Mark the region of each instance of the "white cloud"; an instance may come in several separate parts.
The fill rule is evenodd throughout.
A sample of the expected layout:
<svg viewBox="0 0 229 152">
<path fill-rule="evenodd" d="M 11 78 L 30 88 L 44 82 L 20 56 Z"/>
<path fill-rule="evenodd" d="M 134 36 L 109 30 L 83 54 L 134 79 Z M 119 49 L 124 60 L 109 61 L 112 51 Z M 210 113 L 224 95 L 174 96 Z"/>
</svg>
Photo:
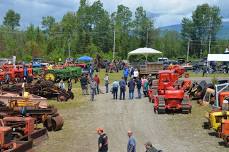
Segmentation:
<svg viewBox="0 0 229 152">
<path fill-rule="evenodd" d="M 156 26 L 163 26 L 175 24 L 181 23 L 180 22 L 183 17 L 187 17 L 191 16 L 191 12 L 195 10 L 196 6 L 204 3 L 208 3 L 211 5 L 216 5 L 220 7 L 222 14 L 225 18 L 229 18 L 229 10 L 228 12 L 229 0 L 100 0 L 103 2 L 104 6 L 110 13 L 116 10 L 118 4 L 122 4 L 127 6 L 133 11 L 139 6 L 143 6 L 147 11 L 153 14 L 160 14 L 154 18 L 155 20 Z M 43 16 L 52 15 L 58 20 L 60 20 L 66 12 L 71 11 L 76 11 L 79 5 L 79 0 L 0 0 L 0 22 L 2 22 L 4 16 L 8 9 L 13 9 L 17 12 L 21 14 L 21 23 L 22 27 L 26 27 L 28 24 L 32 23 L 36 25 L 39 25 Z M 89 0 L 90 3 L 92 3 L 96 0 Z"/>
</svg>

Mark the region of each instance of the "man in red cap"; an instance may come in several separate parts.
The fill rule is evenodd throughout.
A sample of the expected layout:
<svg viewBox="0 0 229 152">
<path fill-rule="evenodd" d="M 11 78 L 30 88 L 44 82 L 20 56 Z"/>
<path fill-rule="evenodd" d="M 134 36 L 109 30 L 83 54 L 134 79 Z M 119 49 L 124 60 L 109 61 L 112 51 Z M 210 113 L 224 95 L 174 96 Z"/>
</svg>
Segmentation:
<svg viewBox="0 0 229 152">
<path fill-rule="evenodd" d="M 104 129 L 102 128 L 97 128 L 97 132 L 99 136 L 98 141 L 98 152 L 107 152 L 108 150 L 108 138 L 106 134 L 104 133 Z"/>
</svg>

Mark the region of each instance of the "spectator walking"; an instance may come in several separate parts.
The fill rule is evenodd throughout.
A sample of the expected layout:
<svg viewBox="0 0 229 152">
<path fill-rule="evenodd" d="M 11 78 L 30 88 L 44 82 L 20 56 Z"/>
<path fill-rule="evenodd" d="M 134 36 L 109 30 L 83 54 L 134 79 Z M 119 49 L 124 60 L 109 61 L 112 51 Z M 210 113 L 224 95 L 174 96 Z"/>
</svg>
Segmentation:
<svg viewBox="0 0 229 152">
<path fill-rule="evenodd" d="M 138 78 L 136 80 L 136 84 L 138 93 L 138 97 L 140 100 L 141 96 L 141 90 L 142 84 L 140 79 Z"/>
<path fill-rule="evenodd" d="M 89 73 L 91 80 L 93 77 L 94 69 L 93 65 L 90 65 L 89 69 Z"/>
<path fill-rule="evenodd" d="M 102 128 L 97 128 L 97 134 L 99 135 L 98 142 L 98 152 L 108 152 L 108 136 L 107 136 L 105 132 L 104 134 L 104 129 Z"/>
<path fill-rule="evenodd" d="M 131 99 L 131 101 L 134 97 L 134 95 L 135 83 L 133 79 L 132 77 L 128 83 L 129 91 L 129 99 Z"/>
<path fill-rule="evenodd" d="M 100 90 L 99 91 L 100 79 L 99 77 L 96 73 L 94 79 L 94 80 L 97 84 L 96 93 L 94 94 L 99 94 Z"/>
<path fill-rule="evenodd" d="M 109 77 L 107 73 L 106 73 L 104 78 L 104 82 L 106 89 L 106 93 L 108 93 L 109 88 L 108 84 L 109 86 Z"/>
<path fill-rule="evenodd" d="M 112 85 L 112 87 L 113 99 L 116 99 L 117 101 L 117 96 L 118 92 L 119 82 L 115 80 Z"/>
<path fill-rule="evenodd" d="M 128 138 L 129 136 L 127 147 L 127 152 L 136 152 L 136 141 L 134 137 L 133 136 L 133 132 L 132 131 L 128 131 Z"/>
<path fill-rule="evenodd" d="M 122 76 L 122 80 L 119 82 L 120 90 L 120 100 L 123 100 L 121 99 L 125 100 L 125 96 L 126 86 L 126 82 Z"/>
<path fill-rule="evenodd" d="M 126 83 L 127 83 L 127 79 L 129 74 L 129 71 L 127 67 L 125 67 L 123 71 L 123 76 Z"/>
<path fill-rule="evenodd" d="M 142 81 L 143 91 L 145 97 L 149 96 L 148 95 L 148 89 L 149 85 L 148 81 L 145 77 L 145 75 Z"/>
<path fill-rule="evenodd" d="M 91 95 L 91 101 L 94 101 L 94 97 L 96 93 L 97 84 L 95 80 L 93 79 L 90 80 L 90 85 L 91 93 L 90 91 Z"/>
<path fill-rule="evenodd" d="M 130 69 L 130 77 L 133 78 L 134 74 L 134 68 L 132 66 Z"/>
<path fill-rule="evenodd" d="M 69 79 L 67 85 L 68 83 L 68 91 L 71 91 L 72 89 L 72 83 L 71 79 Z"/>
<path fill-rule="evenodd" d="M 133 75 L 134 79 L 138 78 L 139 77 L 139 73 L 137 67 L 134 71 Z"/>
<path fill-rule="evenodd" d="M 88 79 L 87 79 L 86 75 L 83 75 L 80 80 L 82 91 L 83 96 L 84 95 L 88 94 L 87 87 L 88 83 Z"/>
</svg>

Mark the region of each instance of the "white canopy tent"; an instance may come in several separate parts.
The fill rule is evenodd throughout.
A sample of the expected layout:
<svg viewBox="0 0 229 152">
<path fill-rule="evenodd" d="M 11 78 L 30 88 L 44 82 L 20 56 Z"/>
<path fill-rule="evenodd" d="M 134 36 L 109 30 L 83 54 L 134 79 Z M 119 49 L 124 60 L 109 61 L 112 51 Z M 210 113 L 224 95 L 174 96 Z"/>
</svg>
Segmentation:
<svg viewBox="0 0 229 152">
<path fill-rule="evenodd" d="M 145 48 L 147 47 L 143 48 L 139 48 L 128 53 L 128 59 L 129 57 L 129 56 L 134 55 L 144 55 L 146 59 L 146 62 L 148 57 L 148 56 L 152 54 L 159 54 L 163 53 L 159 51 L 151 48 Z"/>
<path fill-rule="evenodd" d="M 229 61 L 229 54 L 208 54 L 207 62 L 208 60 L 208 62 L 213 61 Z"/>
</svg>

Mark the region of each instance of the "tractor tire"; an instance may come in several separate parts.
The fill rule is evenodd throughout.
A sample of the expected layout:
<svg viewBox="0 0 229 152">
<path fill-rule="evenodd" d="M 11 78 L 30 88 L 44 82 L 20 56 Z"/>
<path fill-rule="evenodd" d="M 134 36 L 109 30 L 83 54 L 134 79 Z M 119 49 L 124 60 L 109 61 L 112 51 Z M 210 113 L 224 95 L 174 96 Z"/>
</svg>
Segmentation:
<svg viewBox="0 0 229 152">
<path fill-rule="evenodd" d="M 47 130 L 50 131 L 57 131 L 62 129 L 64 122 L 63 118 L 59 115 L 58 115 L 54 117 L 49 117 L 48 120 L 47 118 L 43 124 L 44 128 L 45 126 Z"/>
<path fill-rule="evenodd" d="M 165 114 L 166 112 L 165 106 L 165 102 L 164 97 L 159 96 L 158 99 L 159 101 L 158 108 L 157 112 L 158 110 L 158 114 Z"/>
<path fill-rule="evenodd" d="M 45 80 L 50 81 L 56 82 L 57 77 L 56 76 L 54 73 L 49 73 L 49 72 L 45 74 L 44 77 Z"/>
<path fill-rule="evenodd" d="M 67 97 L 65 95 L 61 94 L 60 93 L 57 97 L 57 101 L 59 102 L 62 102 L 67 101 Z"/>
</svg>

